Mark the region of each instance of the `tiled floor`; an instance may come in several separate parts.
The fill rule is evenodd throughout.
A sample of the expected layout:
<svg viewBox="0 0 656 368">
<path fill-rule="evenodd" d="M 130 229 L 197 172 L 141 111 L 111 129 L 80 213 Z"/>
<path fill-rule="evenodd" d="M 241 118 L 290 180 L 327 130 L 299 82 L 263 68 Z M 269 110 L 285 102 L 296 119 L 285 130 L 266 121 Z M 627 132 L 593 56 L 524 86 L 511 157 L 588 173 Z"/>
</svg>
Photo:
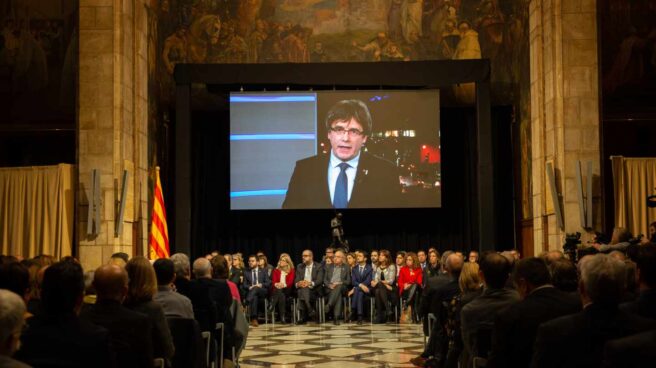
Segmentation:
<svg viewBox="0 0 656 368">
<path fill-rule="evenodd" d="M 420 325 L 398 325 L 394 324 L 378 325 L 365 324 L 360 326 L 353 324 L 343 324 L 336 326 L 329 323 L 319 325 L 310 323 L 302 326 L 271 324 L 267 325 L 263 324 L 256 328 L 251 327 L 246 348 L 241 354 L 240 363 L 241 368 L 260 367 L 304 367 L 327 368 L 336 367 L 341 368 L 388 367 L 392 368 L 403 367 L 413 367 L 409 360 L 423 352 L 423 339 Z"/>
</svg>

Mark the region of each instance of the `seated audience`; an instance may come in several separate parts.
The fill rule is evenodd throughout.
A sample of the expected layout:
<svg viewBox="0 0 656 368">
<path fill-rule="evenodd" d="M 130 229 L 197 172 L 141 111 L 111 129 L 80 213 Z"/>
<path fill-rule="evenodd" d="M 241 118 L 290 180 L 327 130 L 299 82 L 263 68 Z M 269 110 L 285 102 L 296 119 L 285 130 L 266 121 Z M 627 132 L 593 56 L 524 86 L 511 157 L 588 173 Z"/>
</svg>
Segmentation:
<svg viewBox="0 0 656 368">
<path fill-rule="evenodd" d="M 356 257 L 355 252 L 349 252 L 346 256 L 346 262 L 350 269 L 352 270 L 356 263 Z"/>
<path fill-rule="evenodd" d="M 325 312 L 328 313 L 333 310 L 334 321 L 333 319 L 334 325 L 339 325 L 339 321 L 342 311 L 342 298 L 346 293 L 351 284 L 351 270 L 345 261 L 346 256 L 343 250 L 339 249 L 334 252 L 333 259 L 333 263 L 326 265 L 323 282 L 325 289 L 325 293 L 327 296 L 326 308 Z"/>
<path fill-rule="evenodd" d="M 9 368 L 28 368 L 31 367 L 19 361 L 12 359 L 12 356 L 20 346 L 20 337 L 24 322 L 24 317 L 27 312 L 24 302 L 20 296 L 11 291 L 0 288 L 0 367 Z"/>
<path fill-rule="evenodd" d="M 371 283 L 373 275 L 373 270 L 371 265 L 366 263 L 366 252 L 362 250 L 356 250 L 356 259 L 357 263 L 351 272 L 352 288 L 348 295 L 351 296 L 351 315 L 350 320 L 352 321 L 357 319 L 357 325 L 363 325 L 364 304 L 365 296 L 371 296 L 370 291 Z"/>
<path fill-rule="evenodd" d="M 479 259 L 479 252 L 475 250 L 471 250 L 469 253 L 467 262 L 477 263 Z"/>
<path fill-rule="evenodd" d="M 242 288 L 246 293 L 246 304 L 249 306 L 251 326 L 256 327 L 258 326 L 258 307 L 259 301 L 263 301 L 267 296 L 270 283 L 270 279 L 266 270 L 260 269 L 257 264 L 258 260 L 256 255 L 252 255 L 248 257 L 249 270 L 244 273 L 244 281 Z"/>
<path fill-rule="evenodd" d="M 331 262 L 332 264 L 332 259 L 334 254 L 335 248 L 331 246 L 330 246 L 325 249 L 325 254 L 323 258 L 323 260 L 321 264 L 323 266 L 325 266 L 326 262 Z"/>
<path fill-rule="evenodd" d="M 427 286 L 427 282 L 429 278 L 436 277 L 440 275 L 440 257 L 438 252 L 434 250 L 430 250 L 428 256 L 428 260 L 427 265 L 423 270 L 424 272 L 422 278 L 424 288 Z"/>
<path fill-rule="evenodd" d="M 175 279 L 174 263 L 169 259 L 161 258 L 156 260 L 153 264 L 157 280 L 157 292 L 152 299 L 161 305 L 166 317 L 176 317 L 194 319 L 193 308 L 189 298 L 171 289 Z"/>
<path fill-rule="evenodd" d="M 0 289 L 5 289 L 15 293 L 22 298 L 26 306 L 28 304 L 31 296 L 30 283 L 30 276 L 28 268 L 22 264 L 16 261 L 0 264 Z M 33 315 L 26 310 L 24 318 L 28 318 Z"/>
<path fill-rule="evenodd" d="M 105 328 L 109 331 L 112 346 L 116 354 L 117 367 L 153 367 L 152 324 L 147 315 L 130 310 L 122 305 L 128 291 L 128 276 L 126 271 L 119 266 L 110 264 L 99 267 L 94 273 L 93 285 L 97 293 L 97 299 L 95 304 L 86 306 L 81 310 L 80 318 L 87 321 Z"/>
<path fill-rule="evenodd" d="M 547 265 L 548 266 L 549 266 L 556 261 L 565 259 L 564 253 L 558 250 L 552 250 L 550 251 L 546 251 L 541 254 L 540 253 L 540 258 L 544 260 Z"/>
<path fill-rule="evenodd" d="M 615 367 L 632 368 L 638 368 L 647 367 L 654 363 L 656 359 L 656 330 L 645 332 L 609 341 L 605 345 L 603 359 L 601 366 L 605 368 Z"/>
<path fill-rule="evenodd" d="M 47 268 L 44 273 L 41 291 L 41 312 L 28 320 L 28 325 L 21 337 L 21 348 L 15 355 L 16 359 L 33 366 L 62 367 L 111 367 L 115 366 L 114 353 L 111 347 L 109 334 L 107 330 L 79 318 L 78 314 L 82 304 L 84 288 L 83 273 L 81 266 L 76 263 L 67 261 L 55 263 Z"/>
<path fill-rule="evenodd" d="M 153 328 L 152 332 L 153 350 L 153 354 L 155 358 L 163 358 L 166 360 L 170 360 L 174 353 L 174 347 L 170 331 L 162 306 L 153 300 L 153 298 L 157 290 L 157 281 L 155 272 L 153 267 L 147 259 L 141 256 L 136 256 L 129 260 L 125 268 L 129 277 L 128 292 L 124 303 L 126 307 L 134 311 L 147 315 L 150 319 Z"/>
<path fill-rule="evenodd" d="M 308 318 L 312 318 L 316 315 L 314 305 L 318 295 L 318 291 L 323 286 L 324 271 L 322 265 L 313 261 L 313 252 L 307 249 L 302 252 L 302 263 L 297 266 L 295 273 L 295 287 L 297 288 L 298 302 L 298 306 L 300 317 L 297 323 L 302 324 L 306 323 Z"/>
<path fill-rule="evenodd" d="M 427 254 L 424 250 L 420 250 L 418 251 L 417 252 L 417 256 L 422 272 L 426 267 L 428 262 L 427 261 Z"/>
<path fill-rule="evenodd" d="M 553 286 L 560 290 L 578 295 L 578 272 L 575 264 L 568 259 L 563 258 L 563 259 L 554 260 L 549 265 Z"/>
<path fill-rule="evenodd" d="M 417 307 L 415 304 L 417 294 L 421 292 L 420 288 L 423 282 L 422 278 L 423 274 L 419 262 L 417 255 L 413 252 L 407 252 L 405 262 L 399 273 L 398 284 L 399 295 L 401 299 L 406 301 L 403 307 L 403 312 L 415 320 L 414 312 L 415 314 Z"/>
<path fill-rule="evenodd" d="M 212 268 L 212 278 L 218 280 L 222 280 L 226 282 L 230 290 L 231 295 L 233 300 L 236 300 L 241 306 L 241 298 L 238 287 L 237 285 L 228 279 L 229 273 L 229 264 L 225 257 L 216 256 L 210 261 Z"/>
<path fill-rule="evenodd" d="M 279 260 L 276 269 L 274 269 L 271 283 L 270 298 L 270 310 L 274 311 L 277 307 L 281 323 L 286 324 L 287 322 L 286 315 L 287 307 L 286 300 L 292 296 L 295 273 L 293 262 L 287 254 L 282 254 Z"/>
<path fill-rule="evenodd" d="M 545 262 L 539 258 L 526 258 L 518 262 L 512 274 L 513 281 L 520 296 L 523 300 L 502 310 L 497 314 L 492 334 L 492 348 L 488 360 L 488 367 L 529 367 L 533 352 L 533 344 L 539 325 L 555 318 L 581 311 L 581 301 L 573 295 L 556 289 L 551 283 L 549 271 Z"/>
<path fill-rule="evenodd" d="M 396 275 L 397 283 L 399 277 L 401 268 L 405 265 L 406 256 L 406 252 L 404 251 L 398 251 L 395 259 Z"/>
<path fill-rule="evenodd" d="M 390 252 L 386 250 L 379 250 L 379 264 L 373 278 L 371 285 L 374 290 L 376 311 L 377 315 L 375 323 L 384 323 L 388 321 L 393 314 L 397 299 L 395 287 L 396 275 L 396 269 L 392 262 Z"/>
<path fill-rule="evenodd" d="M 374 249 L 375 250 L 371 250 L 370 255 L 372 270 L 375 273 L 377 269 L 378 265 L 378 258 L 379 254 L 378 250 Z"/>
<path fill-rule="evenodd" d="M 187 255 L 183 253 L 176 253 L 171 256 L 169 260 L 173 261 L 174 267 L 174 271 L 176 276 L 174 281 L 174 285 L 177 292 L 188 297 L 190 294 L 189 290 L 189 286 L 191 278 L 190 261 Z"/>
<path fill-rule="evenodd" d="M 629 313 L 656 320 L 656 245 L 649 244 L 640 247 L 637 262 L 638 290 L 638 298 L 634 301 L 625 303 L 620 306 L 621 309 Z"/>
<path fill-rule="evenodd" d="M 461 317 L 462 338 L 468 357 L 487 356 L 487 351 L 478 351 L 479 344 L 486 345 L 487 341 L 481 340 L 488 338 L 493 326 L 496 313 L 509 305 L 519 301 L 519 294 L 514 290 L 503 288 L 509 276 L 510 268 L 509 263 L 505 257 L 497 253 L 491 252 L 483 255 L 479 263 L 480 267 L 480 275 L 484 285 L 483 293 L 462 308 Z M 467 366 L 471 366 L 471 362 L 467 362 Z"/>
<path fill-rule="evenodd" d="M 605 342 L 619 338 L 656 328 L 656 322 L 642 317 L 630 314 L 618 308 L 624 290 L 626 275 L 624 263 L 603 254 L 584 257 L 579 263 L 581 272 L 580 291 L 583 311 L 575 314 L 561 317 L 542 324 L 538 330 L 532 361 L 532 367 L 600 367 Z"/>
<path fill-rule="evenodd" d="M 273 266 L 268 263 L 268 258 L 263 253 L 259 253 L 257 256 L 257 264 L 260 269 L 265 271 L 270 280 L 271 279 L 274 268 Z"/>
</svg>

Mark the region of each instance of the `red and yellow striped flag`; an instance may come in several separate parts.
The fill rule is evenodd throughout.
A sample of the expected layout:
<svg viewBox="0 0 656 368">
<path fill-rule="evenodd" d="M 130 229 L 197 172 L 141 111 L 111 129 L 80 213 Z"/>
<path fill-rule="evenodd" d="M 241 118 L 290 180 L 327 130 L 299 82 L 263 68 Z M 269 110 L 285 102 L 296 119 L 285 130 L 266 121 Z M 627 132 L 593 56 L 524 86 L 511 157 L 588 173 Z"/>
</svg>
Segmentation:
<svg viewBox="0 0 656 368">
<path fill-rule="evenodd" d="M 168 258 L 170 253 L 166 215 L 163 194 L 159 172 L 159 166 L 156 169 L 156 179 L 154 191 L 154 196 L 151 225 L 151 230 L 149 244 L 150 259 L 153 260 L 161 258 Z"/>
</svg>

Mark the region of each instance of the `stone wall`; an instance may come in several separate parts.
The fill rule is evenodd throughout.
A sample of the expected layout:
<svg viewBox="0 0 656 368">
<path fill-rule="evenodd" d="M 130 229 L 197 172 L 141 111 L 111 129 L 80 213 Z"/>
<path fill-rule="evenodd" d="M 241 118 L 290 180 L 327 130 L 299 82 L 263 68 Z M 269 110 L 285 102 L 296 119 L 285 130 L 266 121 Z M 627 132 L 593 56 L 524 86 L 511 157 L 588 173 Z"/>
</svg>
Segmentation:
<svg viewBox="0 0 656 368">
<path fill-rule="evenodd" d="M 148 210 L 147 109 L 148 100 L 147 87 L 147 9 L 144 0 L 80 0 L 79 106 L 78 155 L 79 160 L 78 223 L 79 257 L 85 269 L 93 269 L 103 263 L 115 252 L 143 253 L 147 237 Z M 101 173 L 102 209 L 98 236 L 90 237 L 86 236 L 88 205 L 87 191 L 90 184 L 90 172 L 97 168 Z M 114 231 L 123 170 L 129 171 L 128 187 L 122 232 L 117 238 Z"/>
<path fill-rule="evenodd" d="M 586 232 L 580 225 L 580 216 L 577 195 L 576 172 L 578 160 L 593 162 L 593 183 L 594 213 L 599 214 L 600 187 L 598 178 L 600 173 L 599 121 L 598 86 L 596 0 L 533 0 L 530 4 L 530 49 L 532 148 L 533 172 L 532 184 L 534 221 L 534 249 L 536 255 L 544 250 L 561 249 L 565 233 Z M 564 230 L 558 227 L 550 198 L 550 190 L 545 171 L 545 163 L 553 161 L 556 174 L 556 180 L 564 218 Z M 599 229 L 600 219 L 597 214 L 592 225 Z"/>
</svg>

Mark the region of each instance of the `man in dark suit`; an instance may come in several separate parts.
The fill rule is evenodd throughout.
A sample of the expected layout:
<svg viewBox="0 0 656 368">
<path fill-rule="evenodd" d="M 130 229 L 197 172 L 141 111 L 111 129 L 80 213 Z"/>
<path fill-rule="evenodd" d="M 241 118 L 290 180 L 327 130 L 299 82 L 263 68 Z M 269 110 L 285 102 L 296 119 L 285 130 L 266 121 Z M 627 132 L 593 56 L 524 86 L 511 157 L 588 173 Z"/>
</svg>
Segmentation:
<svg viewBox="0 0 656 368">
<path fill-rule="evenodd" d="M 647 367 L 654 363 L 656 359 L 656 330 L 654 330 L 622 338 L 608 341 L 605 346 L 602 367 L 615 367 L 632 368 Z"/>
<path fill-rule="evenodd" d="M 342 299 L 351 283 L 351 271 L 348 265 L 345 261 L 346 256 L 343 250 L 339 249 L 334 252 L 333 263 L 326 266 L 324 274 L 324 282 L 325 292 L 328 297 L 326 312 L 333 310 L 334 322 L 335 326 L 339 324 L 339 320 L 342 310 Z"/>
<path fill-rule="evenodd" d="M 656 245 L 652 244 L 648 244 L 640 247 L 638 253 L 637 263 L 638 275 L 639 293 L 638 298 L 634 301 L 625 303 L 620 306 L 621 309 L 627 312 L 651 319 L 656 319 Z"/>
<path fill-rule="evenodd" d="M 579 263 L 581 274 L 579 286 L 583 311 L 578 313 L 558 318 L 542 324 L 538 330 L 531 367 L 600 367 L 604 346 L 607 341 L 620 338 L 656 328 L 656 321 L 627 313 L 617 308 L 624 292 L 626 279 L 626 266 L 623 262 L 604 254 L 583 257 Z"/>
<path fill-rule="evenodd" d="M 328 112 L 325 123 L 331 145 L 331 155 L 319 155 L 297 161 L 296 166 L 290 180 L 286 196 L 282 206 L 285 209 L 324 208 L 393 208 L 401 206 L 400 199 L 401 189 L 397 167 L 391 163 L 376 157 L 361 150 L 372 130 L 372 119 L 367 106 L 360 100 L 343 100 L 334 105 Z"/>
<path fill-rule="evenodd" d="M 117 363 L 119 367 L 152 367 L 153 363 L 152 328 L 150 320 L 146 315 L 131 310 L 121 305 L 128 291 L 128 275 L 124 269 L 115 265 L 105 265 L 100 267 L 95 271 L 93 285 L 97 292 L 97 300 L 95 304 L 86 305 L 80 314 L 80 318 L 105 328 L 109 331 L 112 345 L 116 353 Z"/>
<path fill-rule="evenodd" d="M 488 351 L 479 351 L 479 348 L 488 350 L 491 342 L 490 337 L 496 314 L 504 308 L 519 301 L 519 294 L 514 290 L 505 288 L 510 270 L 510 263 L 505 257 L 497 253 L 489 253 L 484 255 L 480 261 L 480 269 L 479 274 L 484 284 L 484 289 L 481 295 L 464 306 L 461 312 L 461 328 L 464 348 L 468 357 L 487 356 Z M 472 364 L 468 361 L 467 366 Z"/>
<path fill-rule="evenodd" d="M 348 295 L 352 297 L 351 306 L 351 320 L 357 318 L 357 324 L 360 325 L 363 323 L 363 316 L 365 296 L 370 296 L 370 284 L 373 278 L 373 270 L 371 265 L 366 263 L 367 255 L 365 251 L 361 250 L 356 250 L 356 261 L 357 263 L 351 272 L 351 276 L 353 288 Z"/>
<path fill-rule="evenodd" d="M 79 318 L 77 313 L 80 309 L 83 301 L 84 285 L 83 274 L 81 266 L 73 261 L 61 261 L 50 266 L 45 270 L 41 291 L 42 313 L 28 320 L 28 327 L 21 336 L 22 347 L 15 355 L 16 359 L 33 366 L 64 367 L 115 367 L 115 355 L 111 345 L 109 333 L 106 329 Z"/>
<path fill-rule="evenodd" d="M 249 270 L 244 273 L 244 282 L 241 287 L 247 292 L 246 300 L 250 308 L 250 312 L 251 326 L 258 327 L 257 314 L 259 301 L 267 297 L 268 291 L 270 284 L 270 279 L 266 271 L 259 268 L 257 262 L 257 256 L 253 255 L 248 257 Z"/>
<path fill-rule="evenodd" d="M 321 265 L 313 260 L 313 252 L 307 249 L 302 252 L 302 258 L 303 262 L 297 266 L 295 274 L 295 284 L 299 301 L 298 308 L 301 315 L 298 321 L 299 325 L 306 323 L 308 316 L 315 316 L 315 311 L 313 306 L 316 300 L 318 292 L 323 285 L 324 271 Z"/>
<path fill-rule="evenodd" d="M 581 302 L 575 295 L 558 290 L 550 282 L 550 274 L 546 263 L 540 258 L 531 257 L 518 261 L 512 276 L 522 301 L 508 307 L 497 314 L 492 333 L 492 348 L 488 360 L 488 367 L 529 367 L 533 352 L 533 344 L 539 325 L 545 322 L 561 316 L 575 313 L 581 310 Z"/>
</svg>

